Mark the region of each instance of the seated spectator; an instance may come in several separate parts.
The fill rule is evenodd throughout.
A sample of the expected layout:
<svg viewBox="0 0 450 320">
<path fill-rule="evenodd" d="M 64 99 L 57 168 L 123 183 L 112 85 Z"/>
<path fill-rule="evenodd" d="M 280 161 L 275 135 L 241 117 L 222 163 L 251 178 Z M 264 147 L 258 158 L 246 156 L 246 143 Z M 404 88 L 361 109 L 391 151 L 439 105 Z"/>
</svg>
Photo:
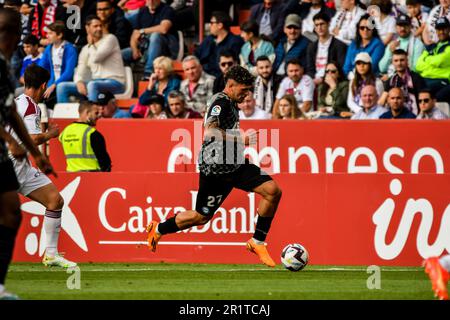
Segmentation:
<svg viewBox="0 0 450 320">
<path fill-rule="evenodd" d="M 377 29 L 373 27 L 369 21 L 371 17 L 368 15 L 364 15 L 360 20 L 357 25 L 357 32 L 356 39 L 351 43 L 347 52 L 345 61 L 344 66 L 344 72 L 347 76 L 354 68 L 355 59 L 356 55 L 362 52 L 366 52 L 371 56 L 373 72 L 377 75 L 379 72 L 378 65 L 384 53 L 384 46 L 378 36 Z"/>
<path fill-rule="evenodd" d="M 279 101 L 284 95 L 288 94 L 293 95 L 296 99 L 298 107 L 305 113 L 311 111 L 315 85 L 313 81 L 308 75 L 304 74 L 304 68 L 301 64 L 299 60 L 294 59 L 288 62 L 286 67 L 287 71 L 287 75 L 280 84 L 276 97 L 277 99 L 274 106 L 273 111 L 273 118 L 277 118 L 278 114 L 278 107 Z"/>
<path fill-rule="evenodd" d="M 392 63 L 395 69 L 395 72 L 388 80 L 384 82 L 384 92 L 379 101 L 379 104 L 384 106 L 386 102 L 388 94 L 391 88 L 396 87 L 400 88 L 404 94 L 405 107 L 416 115 L 418 114 L 418 103 L 417 105 L 418 92 L 425 87 L 424 81 L 420 75 L 409 69 L 408 65 L 407 54 L 404 50 L 398 49 L 393 52 Z"/>
<path fill-rule="evenodd" d="M 270 119 L 273 117 L 269 113 L 264 111 L 256 106 L 256 103 L 254 98 L 251 92 L 249 92 L 245 98 L 244 101 L 239 104 L 238 103 L 239 110 L 240 108 L 239 115 L 239 119 L 242 120 L 263 120 Z"/>
<path fill-rule="evenodd" d="M 230 32 L 231 19 L 227 13 L 217 11 L 212 13 L 212 16 L 210 22 L 210 31 L 211 35 L 207 36 L 195 51 L 195 56 L 197 56 L 201 63 L 205 72 L 216 77 L 220 76 L 219 59 L 221 52 L 225 50 L 232 52 L 235 57 L 239 56 L 241 48 L 244 43 L 242 38 Z"/>
<path fill-rule="evenodd" d="M 392 88 L 388 94 L 388 102 L 389 110 L 380 116 L 380 119 L 415 119 L 417 115 L 415 115 L 405 107 L 404 102 L 404 96 L 402 90 L 399 88 Z"/>
<path fill-rule="evenodd" d="M 143 58 L 145 62 L 144 71 L 144 79 L 147 80 L 153 71 L 153 61 L 160 56 L 167 56 L 176 59 L 179 49 L 178 36 L 176 31 L 173 27 L 174 13 L 173 9 L 168 5 L 158 0 L 147 1 L 147 6 L 141 8 L 136 16 L 132 21 L 132 25 L 133 31 L 130 42 L 130 48 L 124 49 L 122 52 L 124 63 L 130 63 Z"/>
<path fill-rule="evenodd" d="M 220 53 L 219 62 L 219 67 L 221 71 L 221 73 L 214 81 L 213 90 L 213 94 L 217 93 L 221 91 L 225 88 L 225 82 L 224 77 L 225 75 L 231 67 L 238 64 L 237 58 L 235 57 L 231 51 L 225 50 Z"/>
<path fill-rule="evenodd" d="M 39 41 L 35 36 L 31 34 L 24 38 L 23 43 L 23 49 L 26 55 L 24 59 L 23 58 L 22 66 L 20 74 L 20 82 L 23 86 L 24 84 L 24 76 L 25 70 L 29 65 L 34 64 L 38 64 L 42 57 L 42 55 L 39 50 Z"/>
<path fill-rule="evenodd" d="M 101 118 L 132 118 L 130 111 L 121 110 L 117 105 L 115 97 L 110 91 L 106 91 L 98 93 L 97 99 L 93 103 L 100 108 L 101 112 Z"/>
<path fill-rule="evenodd" d="M 426 46 L 435 44 L 440 41 L 438 34 L 437 28 L 436 27 L 439 22 L 437 22 L 443 18 L 450 19 L 450 1 L 446 0 L 439 0 L 440 4 L 436 6 L 430 11 L 423 34 L 423 40 Z"/>
<path fill-rule="evenodd" d="M 448 119 L 449 117 L 436 106 L 436 100 L 432 93 L 430 89 L 424 89 L 419 92 L 418 102 L 420 111 L 416 119 L 438 119 L 436 120 Z"/>
<path fill-rule="evenodd" d="M 390 76 L 395 72 L 394 67 L 392 64 L 392 56 L 394 51 L 401 49 L 408 53 L 408 62 L 411 70 L 415 71 L 416 64 L 418 59 L 424 50 L 425 48 L 423 44 L 419 38 L 415 37 L 411 30 L 411 21 L 409 17 L 405 15 L 401 15 L 397 17 L 396 24 L 396 29 L 398 37 L 391 42 L 390 44 L 386 46 L 384 54 L 382 58 L 379 63 L 379 67 L 380 73 Z"/>
<path fill-rule="evenodd" d="M 274 69 L 278 75 L 284 76 L 286 72 L 286 63 L 293 59 L 301 59 L 302 66 L 306 66 L 306 51 L 310 41 L 306 38 L 301 35 L 301 20 L 299 16 L 295 14 L 291 14 L 286 17 L 284 25 L 284 30 L 285 36 L 282 38 L 275 51 L 276 56 L 274 64 Z"/>
<path fill-rule="evenodd" d="M 326 66 L 324 79 L 318 88 L 318 110 L 321 114 L 320 119 L 344 119 L 349 118 L 352 114 L 347 105 L 347 101 L 349 86 L 348 80 L 347 82 L 342 71 L 339 67 L 336 62 L 329 62 Z"/>
<path fill-rule="evenodd" d="M 375 86 L 371 85 L 367 85 L 362 88 L 361 93 L 361 104 L 362 108 L 350 118 L 353 120 L 359 120 L 378 119 L 382 114 L 386 113 L 387 109 L 377 104 L 378 98 L 378 94 Z"/>
<path fill-rule="evenodd" d="M 281 38 L 283 30 L 284 9 L 284 5 L 281 0 L 264 0 L 263 3 L 257 4 L 251 7 L 250 20 L 256 21 L 259 26 L 259 34 L 264 35 L 270 38 L 271 40 L 276 41 Z"/>
<path fill-rule="evenodd" d="M 298 107 L 296 99 L 293 95 L 289 94 L 282 96 L 279 102 L 279 114 L 275 117 L 273 118 L 278 119 L 287 120 L 298 119 L 302 120 L 307 119 L 307 118 L 303 111 Z"/>
<path fill-rule="evenodd" d="M 56 103 L 56 88 L 60 83 L 65 82 L 72 81 L 74 76 L 74 72 L 77 65 L 78 57 L 77 51 L 75 47 L 64 39 L 65 24 L 61 21 L 56 21 L 48 26 L 47 37 L 48 44 L 39 63 L 39 65 L 46 69 L 50 72 L 50 79 L 47 85 L 47 89 L 43 96 L 47 108 L 52 109 Z"/>
<path fill-rule="evenodd" d="M 137 14 L 140 8 L 144 7 L 146 4 L 146 0 L 120 0 L 117 4 L 118 7 L 125 13 L 125 17 L 130 21 L 137 16 Z"/>
<path fill-rule="evenodd" d="M 208 74 L 204 71 L 200 62 L 195 56 L 187 56 L 183 61 L 182 65 L 186 78 L 181 82 L 180 91 L 184 94 L 188 108 L 189 108 L 203 115 L 206 110 L 206 102 L 213 94 L 214 77 Z"/>
<path fill-rule="evenodd" d="M 101 133 L 95 128 L 97 121 L 100 117 L 100 109 L 91 102 L 87 101 L 82 101 L 79 106 L 79 119 L 75 122 L 67 126 L 62 132 L 59 137 L 59 141 L 61 142 L 66 159 L 67 165 L 66 171 L 71 172 L 93 172 L 98 171 L 107 172 L 111 172 L 111 159 L 107 151 L 105 139 Z"/>
<path fill-rule="evenodd" d="M 393 4 L 391 0 L 372 0 L 371 3 L 372 6 L 376 6 L 380 9 L 370 15 L 374 18 L 376 27 L 378 34 L 384 45 L 386 45 L 391 42 L 396 32 L 396 19 L 391 15 L 393 11 Z"/>
<path fill-rule="evenodd" d="M 331 61 L 337 63 L 339 68 L 343 67 L 345 61 L 345 57 L 347 49 L 347 45 L 336 38 L 329 33 L 329 27 L 330 19 L 326 13 L 319 13 L 313 17 L 314 25 L 314 29 L 318 37 L 318 40 L 309 44 L 307 51 L 307 60 L 306 73 L 314 80 L 315 86 L 321 83 L 325 74 L 326 64 Z"/>
<path fill-rule="evenodd" d="M 179 90 L 181 82 L 181 80 L 179 76 L 173 72 L 173 63 L 171 59 L 164 56 L 162 56 L 155 59 L 153 63 L 154 67 L 154 73 L 150 77 L 147 88 L 141 96 L 152 96 L 156 94 L 163 95 L 165 100 L 165 106 L 168 107 L 167 101 L 169 93 L 174 90 Z"/>
<path fill-rule="evenodd" d="M 184 95 L 179 91 L 171 91 L 168 96 L 168 103 L 169 107 L 168 114 L 169 118 L 174 119 L 196 119 L 203 118 L 201 114 L 190 109 L 186 107 L 186 100 Z"/>
<path fill-rule="evenodd" d="M 365 10 L 360 7 L 358 0 L 345 0 L 341 2 L 341 9 L 337 11 L 332 20 L 330 26 L 330 33 L 338 39 L 348 45 L 354 40 L 357 33 L 357 25 L 361 17 L 365 14 Z"/>
<path fill-rule="evenodd" d="M 443 17 L 437 20 L 435 27 L 439 41 L 438 43 L 430 47 L 430 49 L 423 52 L 419 58 L 416 67 L 416 71 L 424 78 L 426 86 L 431 89 L 437 100 L 450 103 L 450 88 L 449 84 L 450 76 L 450 24 L 448 19 Z"/>
<path fill-rule="evenodd" d="M 262 56 L 257 59 L 256 65 L 257 71 L 258 76 L 256 77 L 254 89 L 254 96 L 255 102 L 257 107 L 268 113 L 272 113 L 272 109 L 276 98 L 276 94 L 278 91 L 279 85 L 283 78 L 283 77 L 276 74 L 272 68 L 272 64 L 269 58 L 265 56 Z"/>
<path fill-rule="evenodd" d="M 275 60 L 275 53 L 274 48 L 271 42 L 262 39 L 259 35 L 258 25 L 253 21 L 251 20 L 244 23 L 241 27 L 241 36 L 245 42 L 241 49 L 239 57 L 240 59 L 240 65 L 250 71 L 253 75 L 257 75 L 256 68 L 256 61 L 258 57 L 262 56 L 266 56 L 273 61 Z"/>
<path fill-rule="evenodd" d="M 161 95 L 157 94 L 155 95 L 150 97 L 144 101 L 144 100 L 140 99 L 140 103 L 144 104 L 145 105 L 149 105 L 148 113 L 146 114 L 146 118 L 155 119 L 167 119 L 168 117 L 165 106 L 164 97 Z"/>
<path fill-rule="evenodd" d="M 422 12 L 422 5 L 420 0 L 406 0 L 407 12 L 408 15 L 411 20 L 411 26 L 413 35 L 418 38 L 422 40 L 422 35 L 425 28 L 427 19 L 428 19 L 428 15 L 426 12 Z"/>
<path fill-rule="evenodd" d="M 66 33 L 65 38 L 70 42 L 76 47 L 79 53 L 83 47 L 88 44 L 88 40 L 85 26 L 87 19 L 91 16 L 96 15 L 96 1 L 80 0 L 61 0 L 65 7 L 72 6 L 78 6 L 80 15 L 79 18 L 79 29 L 76 25 L 72 26 L 68 25 L 68 29 L 66 29 Z M 72 20 L 76 11 L 68 11 L 70 21 L 69 24 L 77 20 Z M 56 19 L 58 20 L 67 21 L 64 19 Z"/>
<path fill-rule="evenodd" d="M 115 94 L 122 93 L 125 88 L 125 71 L 118 41 L 114 35 L 109 34 L 104 35 L 101 21 L 95 16 L 90 16 L 86 21 L 86 27 L 89 43 L 88 45 L 84 46 L 79 56 L 78 64 L 74 78 L 74 82 L 61 82 L 57 88 L 57 100 L 59 103 L 70 102 L 70 96 L 73 95 L 80 97 L 88 97 L 90 101 L 95 101 L 99 92 L 108 90 Z"/>
<path fill-rule="evenodd" d="M 114 7 L 110 0 L 97 0 L 96 9 L 97 15 L 100 19 L 103 25 L 105 34 L 110 33 L 116 36 L 119 42 L 120 48 L 124 49 L 129 47 L 132 30 L 129 21 L 125 17 L 123 12 L 119 7 Z"/>
<path fill-rule="evenodd" d="M 378 96 L 381 96 L 384 90 L 383 84 L 381 80 L 375 76 L 372 70 L 372 62 L 371 58 L 368 53 L 362 52 L 357 55 L 355 59 L 355 68 L 350 78 L 349 92 L 347 101 L 347 105 L 353 113 L 357 113 L 361 108 L 360 103 L 361 95 L 361 91 L 364 86 L 369 85 L 374 85 L 377 90 Z"/>
<path fill-rule="evenodd" d="M 196 5 L 198 2 L 198 0 L 173 0 L 171 6 L 175 12 L 175 26 L 177 30 L 185 30 L 190 28 L 194 26 L 197 32 L 198 26 L 198 9 L 196 12 Z"/>
<path fill-rule="evenodd" d="M 27 30 L 28 28 L 28 33 L 34 35 L 39 41 L 40 46 L 44 47 L 48 45 L 47 38 L 47 29 L 49 25 L 53 23 L 57 20 L 66 21 L 66 8 L 60 5 L 58 1 L 50 0 L 38 0 L 36 6 L 32 10 L 29 16 Z"/>
</svg>

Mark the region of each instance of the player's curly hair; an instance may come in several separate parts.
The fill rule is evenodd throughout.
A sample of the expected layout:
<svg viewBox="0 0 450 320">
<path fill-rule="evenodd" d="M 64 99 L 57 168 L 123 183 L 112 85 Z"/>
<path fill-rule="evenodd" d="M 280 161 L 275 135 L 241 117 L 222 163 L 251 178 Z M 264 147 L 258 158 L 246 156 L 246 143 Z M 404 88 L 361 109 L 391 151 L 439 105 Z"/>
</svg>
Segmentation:
<svg viewBox="0 0 450 320">
<path fill-rule="evenodd" d="M 229 71 L 226 73 L 225 78 L 225 83 L 230 79 L 231 79 L 237 82 L 237 83 L 250 86 L 254 84 L 255 78 L 248 70 L 238 65 L 231 67 Z"/>
</svg>

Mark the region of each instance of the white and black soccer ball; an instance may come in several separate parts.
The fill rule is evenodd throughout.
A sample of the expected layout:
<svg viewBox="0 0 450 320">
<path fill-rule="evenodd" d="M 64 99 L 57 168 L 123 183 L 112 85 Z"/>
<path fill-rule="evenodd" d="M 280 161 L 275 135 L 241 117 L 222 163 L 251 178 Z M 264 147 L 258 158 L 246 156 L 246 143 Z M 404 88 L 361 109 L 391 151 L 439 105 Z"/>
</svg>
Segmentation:
<svg viewBox="0 0 450 320">
<path fill-rule="evenodd" d="M 299 271 L 303 269 L 307 265 L 308 261 L 309 255 L 306 249 L 300 244 L 296 243 L 292 244 L 288 244 L 282 251 L 281 256 L 281 262 L 285 268 L 291 271 Z"/>
</svg>

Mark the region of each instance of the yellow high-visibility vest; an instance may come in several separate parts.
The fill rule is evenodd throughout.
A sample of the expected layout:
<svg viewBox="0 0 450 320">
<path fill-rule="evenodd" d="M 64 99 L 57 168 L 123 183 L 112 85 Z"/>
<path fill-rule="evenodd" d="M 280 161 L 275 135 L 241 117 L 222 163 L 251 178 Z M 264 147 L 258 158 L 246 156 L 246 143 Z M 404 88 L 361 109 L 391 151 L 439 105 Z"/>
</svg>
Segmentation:
<svg viewBox="0 0 450 320">
<path fill-rule="evenodd" d="M 84 123 L 72 123 L 63 130 L 59 137 L 59 141 L 61 142 L 63 147 L 67 165 L 66 171 L 70 172 L 91 171 L 100 171 L 100 167 L 91 145 L 90 135 L 97 130 L 95 128 Z"/>
</svg>

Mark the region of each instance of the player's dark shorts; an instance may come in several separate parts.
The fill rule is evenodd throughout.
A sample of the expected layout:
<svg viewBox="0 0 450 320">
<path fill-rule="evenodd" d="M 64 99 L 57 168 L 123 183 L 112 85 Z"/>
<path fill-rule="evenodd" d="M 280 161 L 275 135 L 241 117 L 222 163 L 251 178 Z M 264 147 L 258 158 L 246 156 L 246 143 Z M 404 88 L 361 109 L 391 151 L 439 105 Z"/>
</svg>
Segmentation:
<svg viewBox="0 0 450 320">
<path fill-rule="evenodd" d="M 240 166 L 235 172 L 228 174 L 207 176 L 201 173 L 199 179 L 199 190 L 196 202 L 196 211 L 201 214 L 207 216 L 212 216 L 220 206 L 232 190 L 233 188 L 237 188 L 249 192 L 266 182 L 272 180 L 271 177 L 257 166 L 246 161 L 246 163 Z"/>
<path fill-rule="evenodd" d="M 20 187 L 16 176 L 12 162 L 9 159 L 8 161 L 0 163 L 0 175 L 1 179 L 0 188 L 0 193 L 3 193 L 13 191 L 17 191 Z"/>
</svg>

